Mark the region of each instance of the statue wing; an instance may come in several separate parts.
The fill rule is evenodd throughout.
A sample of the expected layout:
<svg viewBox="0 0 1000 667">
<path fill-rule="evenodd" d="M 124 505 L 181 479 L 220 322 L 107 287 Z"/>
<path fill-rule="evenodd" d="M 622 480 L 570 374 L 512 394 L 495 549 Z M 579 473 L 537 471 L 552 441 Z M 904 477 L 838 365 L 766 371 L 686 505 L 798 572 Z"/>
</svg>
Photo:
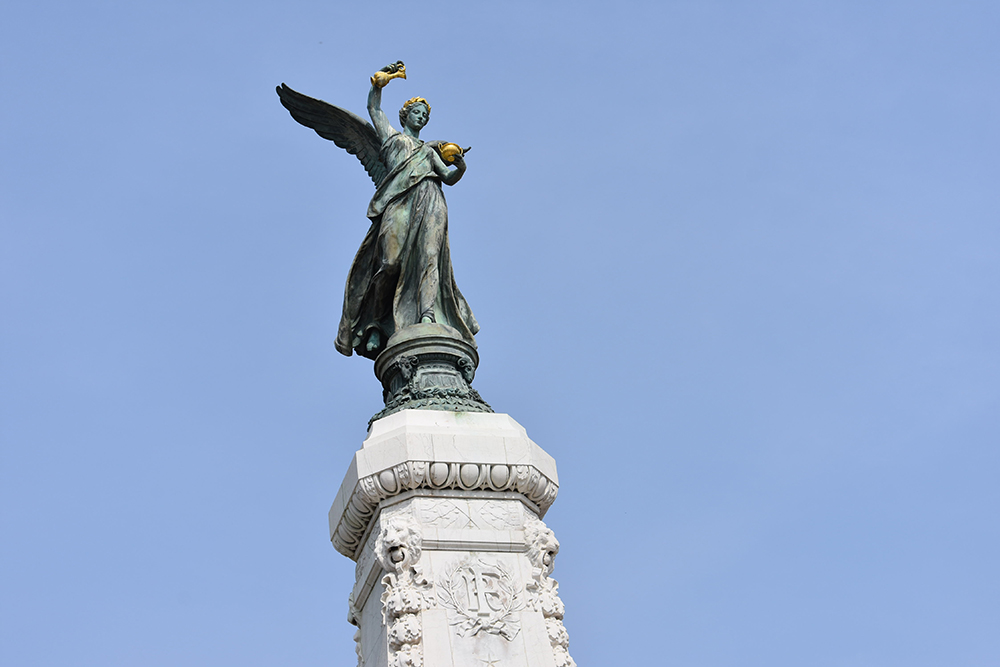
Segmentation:
<svg viewBox="0 0 1000 667">
<path fill-rule="evenodd" d="M 282 104 L 290 113 L 294 120 L 307 127 L 314 129 L 319 136 L 332 141 L 339 147 L 346 149 L 351 155 L 356 155 L 377 187 L 389 171 L 380 158 L 381 143 L 373 126 L 358 116 L 346 110 L 300 93 L 282 83 L 276 90 Z"/>
</svg>

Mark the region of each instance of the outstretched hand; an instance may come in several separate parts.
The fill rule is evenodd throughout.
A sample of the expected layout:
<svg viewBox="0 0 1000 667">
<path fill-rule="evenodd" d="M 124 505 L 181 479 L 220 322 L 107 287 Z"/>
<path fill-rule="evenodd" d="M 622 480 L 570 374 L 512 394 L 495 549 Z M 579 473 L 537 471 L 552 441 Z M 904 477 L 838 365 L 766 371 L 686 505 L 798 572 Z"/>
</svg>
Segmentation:
<svg viewBox="0 0 1000 667">
<path fill-rule="evenodd" d="M 373 86 L 380 89 L 387 85 L 389 81 L 395 78 L 406 78 L 405 64 L 401 60 L 383 67 L 371 77 L 371 82 Z"/>
</svg>

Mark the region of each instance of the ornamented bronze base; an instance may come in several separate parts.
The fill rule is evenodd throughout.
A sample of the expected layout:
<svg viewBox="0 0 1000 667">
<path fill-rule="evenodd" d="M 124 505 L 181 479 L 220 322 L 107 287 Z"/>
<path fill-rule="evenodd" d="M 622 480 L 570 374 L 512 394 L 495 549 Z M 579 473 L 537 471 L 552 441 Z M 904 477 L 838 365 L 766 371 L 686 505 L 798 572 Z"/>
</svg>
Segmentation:
<svg viewBox="0 0 1000 667">
<path fill-rule="evenodd" d="M 370 419 L 369 426 L 376 420 L 404 409 L 419 409 L 461 412 L 494 412 L 471 386 L 479 360 L 476 348 L 462 337 L 455 329 L 445 325 L 433 323 L 414 325 L 396 332 L 389 340 L 385 349 L 376 359 L 374 367 L 375 374 L 382 384 L 385 408 Z"/>
</svg>

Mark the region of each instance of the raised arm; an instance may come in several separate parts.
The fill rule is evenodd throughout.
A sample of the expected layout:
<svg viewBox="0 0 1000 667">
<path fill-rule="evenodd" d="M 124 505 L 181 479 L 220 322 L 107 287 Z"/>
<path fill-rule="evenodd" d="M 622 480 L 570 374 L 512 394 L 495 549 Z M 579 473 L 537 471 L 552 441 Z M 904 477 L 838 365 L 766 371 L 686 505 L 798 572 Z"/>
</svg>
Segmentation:
<svg viewBox="0 0 1000 667">
<path fill-rule="evenodd" d="M 368 98 L 368 110 L 379 139 L 382 143 L 395 132 L 381 108 L 381 89 L 391 80 L 395 78 L 406 78 L 405 66 L 401 60 L 384 67 L 371 77 L 372 86 Z"/>
<path fill-rule="evenodd" d="M 383 142 L 393 133 L 393 129 L 386 115 L 381 108 L 381 87 L 373 84 L 368 96 L 368 110 L 380 141 Z"/>
</svg>

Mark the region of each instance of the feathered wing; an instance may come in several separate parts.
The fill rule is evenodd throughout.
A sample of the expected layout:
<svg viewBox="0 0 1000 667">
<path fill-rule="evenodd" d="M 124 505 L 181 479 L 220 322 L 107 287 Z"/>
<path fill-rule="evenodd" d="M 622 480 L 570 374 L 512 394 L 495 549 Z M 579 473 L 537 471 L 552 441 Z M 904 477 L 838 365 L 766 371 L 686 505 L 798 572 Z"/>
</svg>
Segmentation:
<svg viewBox="0 0 1000 667">
<path fill-rule="evenodd" d="M 380 142 L 373 126 L 358 116 L 346 110 L 300 93 L 282 83 L 276 90 L 282 104 L 290 113 L 294 120 L 305 126 L 315 130 L 318 135 L 334 143 L 359 159 L 377 187 L 389 171 L 380 158 Z"/>
</svg>

